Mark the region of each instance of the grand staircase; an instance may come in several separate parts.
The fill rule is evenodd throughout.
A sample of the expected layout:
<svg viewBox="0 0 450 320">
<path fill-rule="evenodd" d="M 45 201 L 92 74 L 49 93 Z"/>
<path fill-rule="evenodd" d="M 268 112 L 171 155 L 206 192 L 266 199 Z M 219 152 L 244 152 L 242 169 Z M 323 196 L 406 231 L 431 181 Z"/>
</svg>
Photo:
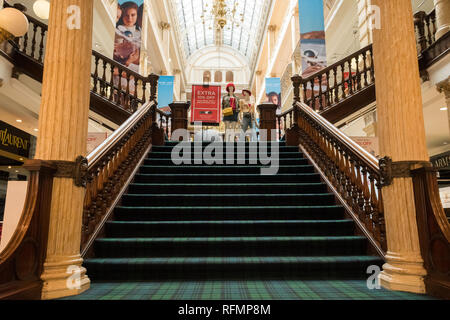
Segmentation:
<svg viewBox="0 0 450 320">
<path fill-rule="evenodd" d="M 289 147 L 280 141 L 279 146 L 280 169 L 277 175 L 260 175 L 261 164 L 249 164 L 249 145 L 246 144 L 246 165 L 174 165 L 171 159 L 171 152 L 176 143 L 169 142 L 162 146 L 154 146 L 114 213 L 114 219 L 106 223 L 104 237 L 95 240 L 92 257 L 86 259 L 84 264 L 92 282 L 109 281 L 179 280 L 190 279 L 202 280 L 251 279 L 361 279 L 370 276 L 365 272 L 370 265 L 382 266 L 383 260 L 377 256 L 368 255 L 368 240 L 363 236 L 356 236 L 354 221 L 345 217 L 344 207 L 336 204 L 334 195 L 328 192 L 326 185 L 297 147 Z M 238 154 L 235 147 L 234 159 Z"/>
</svg>

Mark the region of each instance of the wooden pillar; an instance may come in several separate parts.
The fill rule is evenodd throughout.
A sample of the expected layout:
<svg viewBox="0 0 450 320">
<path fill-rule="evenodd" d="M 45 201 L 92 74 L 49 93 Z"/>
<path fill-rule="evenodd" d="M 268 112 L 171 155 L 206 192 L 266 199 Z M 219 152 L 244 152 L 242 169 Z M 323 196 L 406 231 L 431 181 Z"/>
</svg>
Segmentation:
<svg viewBox="0 0 450 320">
<path fill-rule="evenodd" d="M 188 128 L 188 111 L 190 107 L 190 102 L 175 102 L 169 105 L 171 109 L 172 119 L 172 134 L 175 130 L 179 129 L 183 129 L 187 130 Z"/>
<path fill-rule="evenodd" d="M 42 97 L 39 121 L 39 134 L 35 159 L 51 161 L 58 164 L 58 170 L 53 185 L 50 213 L 47 253 L 41 278 L 43 282 L 42 299 L 49 299 L 78 294 L 89 288 L 90 281 L 86 275 L 86 270 L 81 267 L 83 261 L 80 255 L 80 249 L 83 201 L 86 189 L 74 185 L 74 178 L 63 177 L 64 161 L 66 166 L 75 161 L 78 156 L 87 156 L 87 133 L 89 105 L 93 15 L 93 0 L 58 0 L 51 3 L 42 92 Z"/>
<path fill-rule="evenodd" d="M 259 104 L 258 109 L 260 117 L 260 131 L 263 130 L 267 130 L 267 141 L 275 140 L 277 138 L 271 136 L 271 130 L 275 130 L 276 128 L 276 117 L 277 105 L 276 105 L 272 103 L 264 103 L 260 105 Z"/>
<path fill-rule="evenodd" d="M 378 126 L 381 156 L 390 156 L 394 162 L 403 161 L 429 161 L 425 137 L 421 90 L 414 29 L 411 0 L 372 0 L 372 4 L 380 7 L 381 17 L 381 28 L 373 30 L 374 41 L 373 45 L 376 82 L 377 105 L 379 120 Z M 386 258 L 387 261 L 380 276 L 382 286 L 389 289 L 421 293 L 425 293 L 424 278 L 426 272 L 423 265 L 420 249 L 412 180 L 410 177 L 394 178 L 391 185 L 383 187 L 382 192 L 385 208 L 385 218 L 388 250 Z"/>
</svg>

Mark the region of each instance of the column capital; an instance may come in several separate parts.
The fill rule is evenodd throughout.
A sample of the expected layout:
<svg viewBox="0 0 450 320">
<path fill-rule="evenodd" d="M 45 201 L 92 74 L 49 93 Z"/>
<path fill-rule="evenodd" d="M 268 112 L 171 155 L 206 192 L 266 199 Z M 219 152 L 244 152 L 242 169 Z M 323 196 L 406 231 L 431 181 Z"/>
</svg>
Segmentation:
<svg viewBox="0 0 450 320">
<path fill-rule="evenodd" d="M 446 99 L 450 99 L 450 75 L 448 78 L 436 84 L 436 86 L 437 90 L 441 93 L 444 93 L 446 97 Z"/>
<path fill-rule="evenodd" d="M 163 30 L 169 30 L 171 26 L 170 23 L 162 21 L 159 24 L 160 29 Z"/>
</svg>

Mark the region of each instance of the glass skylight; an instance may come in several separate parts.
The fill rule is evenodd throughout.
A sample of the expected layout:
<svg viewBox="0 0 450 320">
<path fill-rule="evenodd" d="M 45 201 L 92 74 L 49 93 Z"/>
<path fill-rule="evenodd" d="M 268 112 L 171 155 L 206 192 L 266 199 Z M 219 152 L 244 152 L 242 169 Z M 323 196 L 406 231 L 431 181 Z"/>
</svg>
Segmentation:
<svg viewBox="0 0 450 320">
<path fill-rule="evenodd" d="M 233 21 L 228 20 L 227 24 L 224 28 L 223 40 L 223 44 L 231 47 L 237 50 L 250 61 L 253 57 L 260 39 L 262 29 L 265 23 L 268 7 L 269 0 L 226 0 L 227 8 L 231 11 L 235 6 L 236 10 Z M 184 42 L 185 53 L 188 58 L 191 55 L 196 51 L 206 46 L 215 44 L 214 33 L 214 18 L 211 13 L 211 11 L 215 0 L 172 0 L 175 8 L 181 36 Z"/>
</svg>

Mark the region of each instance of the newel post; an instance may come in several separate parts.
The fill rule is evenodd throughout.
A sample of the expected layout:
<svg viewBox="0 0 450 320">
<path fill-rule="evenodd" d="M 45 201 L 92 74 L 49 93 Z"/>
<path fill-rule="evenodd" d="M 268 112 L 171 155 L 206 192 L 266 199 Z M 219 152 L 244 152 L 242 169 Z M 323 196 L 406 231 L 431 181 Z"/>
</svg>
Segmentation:
<svg viewBox="0 0 450 320">
<path fill-rule="evenodd" d="M 271 141 L 276 139 L 276 135 L 272 137 L 272 131 L 273 129 L 275 134 L 276 126 L 276 112 L 278 107 L 275 104 L 267 102 L 262 104 L 258 106 L 258 111 L 260 115 L 260 130 L 266 130 L 267 132 L 267 141 Z"/>
<path fill-rule="evenodd" d="M 188 113 L 190 106 L 190 102 L 173 102 L 175 103 L 170 104 L 172 119 L 172 133 L 178 129 L 183 129 L 187 130 L 188 128 Z"/>
<path fill-rule="evenodd" d="M 153 73 L 148 76 L 148 77 L 151 88 L 150 88 L 151 90 L 150 101 L 155 101 L 156 103 L 157 97 L 157 91 L 159 76 Z"/>
<path fill-rule="evenodd" d="M 302 83 L 303 78 L 300 75 L 296 74 L 291 78 L 291 79 L 293 83 L 294 91 L 294 102 L 300 102 L 301 100 L 300 91 L 300 87 Z"/>
</svg>

